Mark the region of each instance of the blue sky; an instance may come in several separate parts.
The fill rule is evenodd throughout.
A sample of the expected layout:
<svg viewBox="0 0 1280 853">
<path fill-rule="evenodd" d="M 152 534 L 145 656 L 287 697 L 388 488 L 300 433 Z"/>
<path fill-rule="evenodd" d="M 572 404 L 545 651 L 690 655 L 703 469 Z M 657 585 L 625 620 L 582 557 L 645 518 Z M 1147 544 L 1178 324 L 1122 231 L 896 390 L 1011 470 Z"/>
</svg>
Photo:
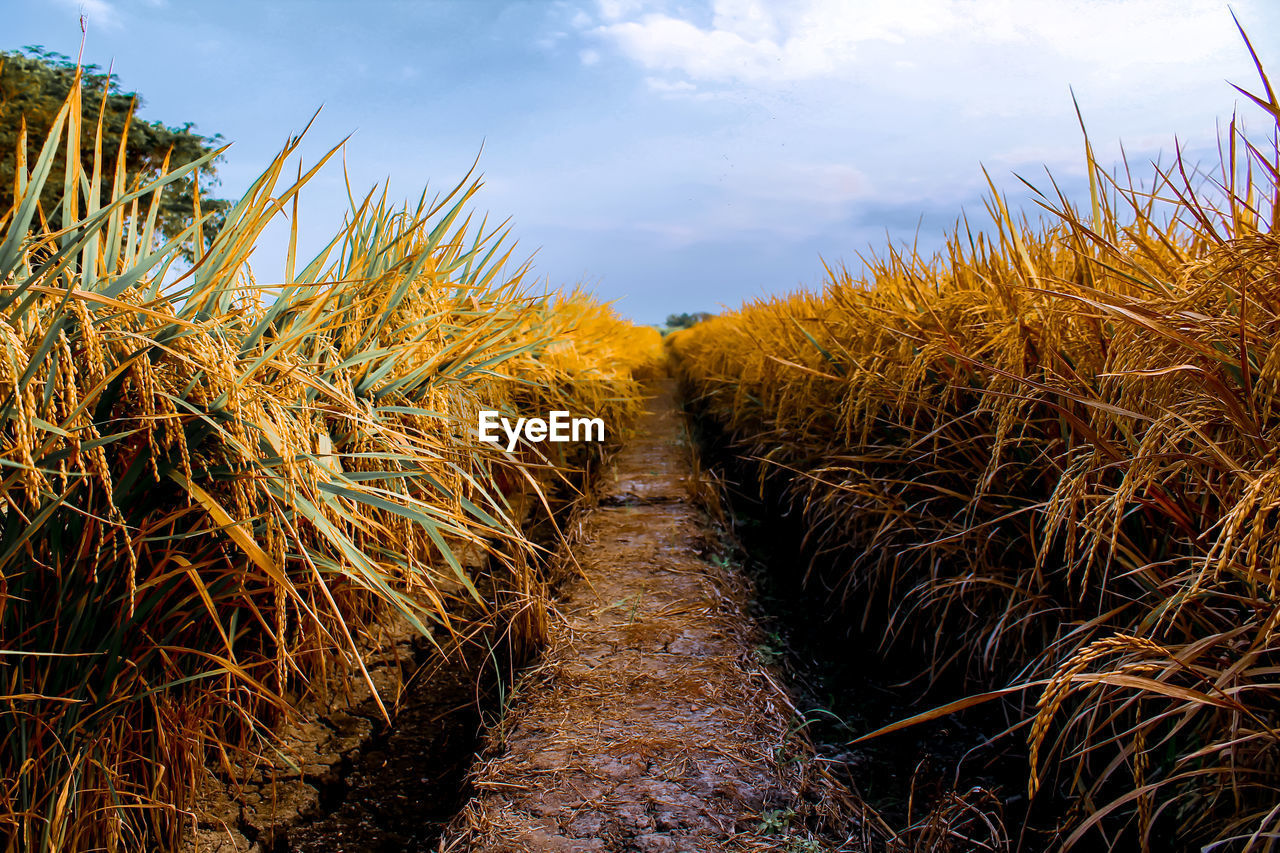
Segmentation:
<svg viewBox="0 0 1280 853">
<path fill-rule="evenodd" d="M 1122 140 L 1133 164 L 1172 152 L 1175 135 L 1190 159 L 1212 161 L 1217 130 L 1243 100 L 1225 81 L 1256 89 L 1256 75 L 1224 3 L 1213 0 L 903 0 L 882 4 L 848 0 L 418 0 L 221 0 L 16 0 L 6 11 L 3 50 L 33 43 L 74 56 L 79 50 L 81 12 L 88 21 L 85 61 L 113 67 L 123 86 L 145 96 L 144 116 L 174 124 L 189 121 L 234 143 L 219 171 L 228 198 L 242 192 L 284 142 L 324 105 L 302 151 L 311 161 L 350 133 L 344 156 L 354 187 L 364 190 L 389 178 L 392 197 L 417 197 L 425 183 L 446 190 L 464 174 L 484 144 L 477 209 L 511 220 L 520 258 L 534 254 L 534 275 L 556 286 L 582 282 L 639 322 L 660 322 L 668 313 L 719 309 L 758 295 L 822 285 L 822 260 L 859 266 L 859 253 L 881 250 L 891 240 L 934 248 L 962 210 L 983 224 L 984 166 L 1018 204 L 1024 197 L 1014 172 L 1042 184 L 1045 165 L 1073 192 L 1083 184 L 1082 145 L 1068 87 L 1075 90 L 1100 159 L 1113 163 Z M 334 162 L 303 194 L 302 247 L 319 247 L 340 223 L 346 204 L 341 165 Z M 1280 79 L 1280 3 L 1240 0 L 1231 5 Z M 260 281 L 280 275 L 284 235 L 268 231 L 253 260 Z M 1264 130 L 1257 112 L 1241 105 L 1241 112 Z"/>
</svg>

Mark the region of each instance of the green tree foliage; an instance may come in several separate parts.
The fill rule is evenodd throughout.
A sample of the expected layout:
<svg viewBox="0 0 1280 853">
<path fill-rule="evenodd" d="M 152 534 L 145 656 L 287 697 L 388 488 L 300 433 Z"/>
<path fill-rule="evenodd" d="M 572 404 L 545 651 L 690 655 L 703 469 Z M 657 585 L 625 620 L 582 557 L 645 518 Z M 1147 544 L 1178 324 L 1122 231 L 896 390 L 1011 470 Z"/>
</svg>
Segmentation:
<svg viewBox="0 0 1280 853">
<path fill-rule="evenodd" d="M 697 312 L 693 313 L 671 314 L 666 319 L 666 326 L 672 330 L 689 328 L 703 321 L 712 318 L 713 314 L 706 312 Z"/>
<path fill-rule="evenodd" d="M 102 150 L 107 163 L 113 163 L 127 127 L 126 168 L 129 182 L 157 177 L 168 155 L 170 171 L 207 154 L 222 140 L 219 134 L 208 138 L 192 131 L 193 123 L 173 127 L 140 119 L 135 115 L 142 102 L 137 93 L 122 91 L 115 75 L 103 73 L 97 65 L 82 66 L 82 94 L 86 121 L 81 136 L 81 155 L 87 163 L 93 160 L 97 122 L 102 121 Z M 16 154 L 24 118 L 27 136 L 28 166 L 38 152 L 74 82 L 76 65 L 69 57 L 29 45 L 19 52 L 0 51 L 0 220 L 14 204 Z M 192 220 L 196 177 L 187 177 L 168 187 L 162 196 L 157 228 L 167 239 L 180 233 Z M 207 245 L 220 226 L 230 203 L 209 196 L 218 183 L 215 169 L 205 166 L 198 177 L 201 213 L 215 213 L 205 224 L 203 237 Z M 42 211 L 52 227 L 60 227 L 64 163 L 57 162 L 41 194 Z"/>
</svg>

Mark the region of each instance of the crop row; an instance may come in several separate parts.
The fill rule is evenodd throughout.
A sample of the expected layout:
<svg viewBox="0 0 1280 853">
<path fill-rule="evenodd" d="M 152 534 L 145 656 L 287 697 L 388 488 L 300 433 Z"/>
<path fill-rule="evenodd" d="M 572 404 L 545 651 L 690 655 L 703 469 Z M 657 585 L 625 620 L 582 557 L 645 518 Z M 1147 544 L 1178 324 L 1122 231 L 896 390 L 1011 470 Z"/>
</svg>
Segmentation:
<svg viewBox="0 0 1280 853">
<path fill-rule="evenodd" d="M 448 639 L 497 622 L 525 640 L 537 640 L 546 595 L 522 523 L 523 508 L 582 460 L 558 445 L 524 446 L 512 452 L 476 436 L 480 409 L 513 415 L 565 410 L 621 427 L 640 404 L 633 371 L 654 360 L 657 333 L 632 326 L 580 292 L 540 294 L 521 282 L 527 267 L 511 263 L 506 231 L 468 213 L 479 182 L 469 176 L 448 192 L 399 208 L 376 194 L 353 199 L 347 222 L 313 261 L 296 259 L 298 192 L 334 152 L 292 181 L 284 173 L 300 142 L 293 138 L 205 243 L 198 200 L 187 232 L 165 242 L 155 222 L 165 187 L 202 166 L 199 161 L 137 186 L 125 181 L 126 151 L 102 151 L 102 131 L 76 86 L 39 151 L 18 145 L 16 204 L 0 218 L 0 792 L 0 847 L 10 850 L 135 850 L 176 844 L 205 765 L 270 751 L 272 725 L 303 697 L 345 673 L 360 679 L 371 631 L 391 613 L 429 637 Z M 246 263 L 264 228 L 284 215 L 290 222 L 284 282 L 259 285 Z M 65 173 L 58 231 L 38 200 L 51 171 Z M 81 136 L 98 140 L 92 162 L 81 162 Z M 489 553 L 488 568 L 467 554 Z"/>
<path fill-rule="evenodd" d="M 988 698 L 1019 702 L 1030 755 L 1029 792 L 1051 789 L 1069 804 L 1056 844 L 1161 849 L 1219 842 L 1274 845 L 1280 777 L 1280 536 L 1280 197 L 1275 147 L 1254 145 L 1233 121 L 1223 140 L 1221 163 L 1206 173 L 1177 160 L 1140 184 L 1126 171 L 1109 176 L 1087 155 L 1091 190 L 1086 211 L 1053 189 L 1039 195 L 1049 221 L 1016 220 L 994 188 L 988 204 L 995 228 L 977 235 L 965 223 L 932 259 L 892 251 L 858 276 L 837 268 L 821 292 L 766 298 L 673 335 L 669 344 L 696 407 L 804 520 L 819 579 L 835 590 L 831 607 L 853 626 L 878 633 L 926 679 L 961 678 L 971 696 L 950 710 Z M 1265 93 L 1252 101 L 1280 122 L 1280 105 L 1264 75 Z"/>
</svg>

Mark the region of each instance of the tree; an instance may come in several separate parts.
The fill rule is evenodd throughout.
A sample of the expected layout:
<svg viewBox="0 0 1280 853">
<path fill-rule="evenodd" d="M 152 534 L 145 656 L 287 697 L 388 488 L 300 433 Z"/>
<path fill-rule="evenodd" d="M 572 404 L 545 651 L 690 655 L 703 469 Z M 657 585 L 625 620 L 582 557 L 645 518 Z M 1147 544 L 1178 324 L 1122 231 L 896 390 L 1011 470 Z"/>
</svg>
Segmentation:
<svg viewBox="0 0 1280 853">
<path fill-rule="evenodd" d="M 103 74 L 97 65 L 82 66 L 81 82 L 85 119 L 80 141 L 82 162 L 92 163 L 98 119 L 101 115 L 104 183 L 111 180 L 122 134 L 128 129 L 125 164 L 128 183 L 157 177 L 167 154 L 170 172 L 205 155 L 216 148 L 222 136 L 206 137 L 194 132 L 192 122 L 175 127 L 139 119 L 136 114 L 142 102 L 137 93 L 122 91 L 114 74 Z M 19 52 L 0 51 L 0 220 L 13 207 L 15 188 L 15 157 L 23 118 L 26 122 L 28 167 L 32 164 L 74 82 L 76 65 L 69 57 L 32 45 Z M 215 213 L 206 223 L 202 235 L 206 245 L 217 232 L 231 203 L 210 196 L 218 182 L 214 165 L 220 157 L 201 169 L 198 176 L 188 176 L 167 187 L 161 197 L 157 230 L 169 239 L 191 224 L 197 180 L 202 213 Z M 57 158 L 41 196 L 41 207 L 52 228 L 61 227 L 64 164 Z"/>
<path fill-rule="evenodd" d="M 713 314 L 706 312 L 696 312 L 691 314 L 690 313 L 674 314 L 668 315 L 666 322 L 666 326 L 671 330 L 689 328 L 714 316 Z"/>
</svg>

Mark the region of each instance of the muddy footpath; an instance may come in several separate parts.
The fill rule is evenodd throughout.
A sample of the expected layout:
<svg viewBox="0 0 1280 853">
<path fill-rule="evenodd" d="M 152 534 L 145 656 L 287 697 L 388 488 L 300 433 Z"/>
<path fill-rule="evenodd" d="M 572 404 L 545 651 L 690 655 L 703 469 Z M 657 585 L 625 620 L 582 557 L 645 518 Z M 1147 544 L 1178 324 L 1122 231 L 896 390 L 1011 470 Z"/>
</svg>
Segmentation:
<svg viewBox="0 0 1280 853">
<path fill-rule="evenodd" d="M 852 800 L 816 760 L 785 690 L 760 654 L 763 636 L 750 614 L 751 589 L 730 566 L 722 536 L 702 506 L 689 440 L 669 380 L 657 387 L 647 415 L 598 487 L 598 504 L 580 516 L 563 559 L 576 561 L 576 576 L 561 590 L 548 646 L 538 663 L 517 682 L 503 718 L 489 730 L 487 751 L 469 779 L 475 792 L 439 842 L 440 851 L 639 851 L 643 853 L 776 850 L 804 851 L 856 849 Z"/>
<path fill-rule="evenodd" d="M 820 757 L 784 686 L 769 634 L 753 614 L 757 592 L 735 562 L 740 553 L 718 506 L 719 492 L 697 470 L 696 457 L 670 379 L 653 383 L 646 413 L 623 449 L 599 472 L 585 508 L 573 513 L 549 575 L 563 579 L 556 592 L 546 648 L 512 681 L 518 658 L 495 637 L 472 638 L 444 656 L 402 624 L 392 625 L 370 656 L 370 680 L 351 679 L 322 707 L 308 708 L 284 735 L 285 753 L 209 776 L 187 853 L 511 853 L 519 851 L 634 851 L 641 853 L 736 851 L 832 852 L 868 850 L 866 812 L 829 758 Z"/>
</svg>

